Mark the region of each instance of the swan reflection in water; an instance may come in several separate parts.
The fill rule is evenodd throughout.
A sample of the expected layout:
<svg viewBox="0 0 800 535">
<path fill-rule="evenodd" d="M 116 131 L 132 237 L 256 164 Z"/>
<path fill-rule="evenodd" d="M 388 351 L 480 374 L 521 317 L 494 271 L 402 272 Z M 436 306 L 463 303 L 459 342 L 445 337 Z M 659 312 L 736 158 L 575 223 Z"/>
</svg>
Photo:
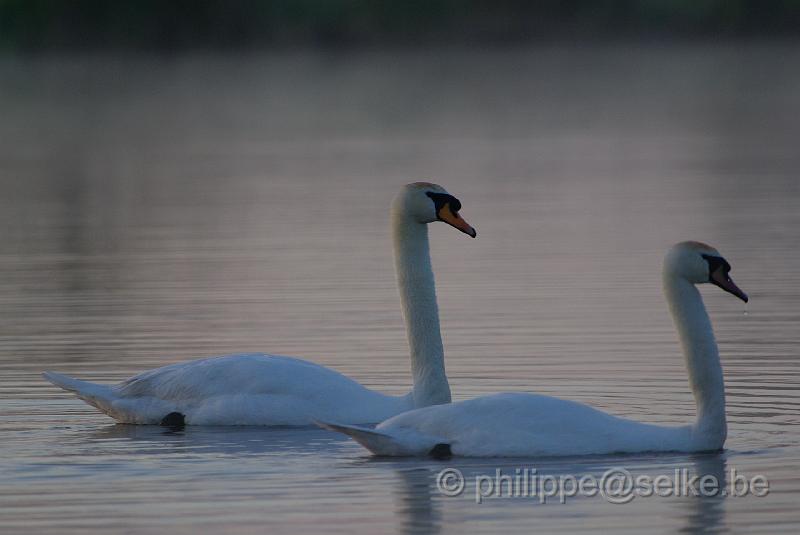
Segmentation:
<svg viewBox="0 0 800 535">
<path fill-rule="evenodd" d="M 436 490 L 435 473 L 425 468 L 406 469 L 397 470 L 398 484 L 394 493 L 395 515 L 400 527 L 400 533 L 412 535 L 418 533 L 435 534 L 441 532 L 442 522 L 442 514 L 437 503 L 432 498 Z"/>
<path fill-rule="evenodd" d="M 444 463 L 426 462 L 421 467 L 419 461 L 375 458 L 363 461 L 373 469 L 387 468 L 395 472 L 395 514 L 403 533 L 440 533 L 447 517 L 459 518 L 458 523 L 470 517 L 488 529 L 514 510 L 517 515 L 521 506 L 524 514 L 533 520 L 540 515 L 563 517 L 566 523 L 582 523 L 586 513 L 584 506 L 594 506 L 591 501 L 599 500 L 604 511 L 594 515 L 593 524 L 602 528 L 605 519 L 613 526 L 625 507 L 667 507 L 680 521 L 677 531 L 690 534 L 716 533 L 725 529 L 725 492 L 712 495 L 694 495 L 681 489 L 678 497 L 649 496 L 635 498 L 631 504 L 614 504 L 605 502 L 601 496 L 585 497 L 578 495 L 566 499 L 565 504 L 561 504 L 558 497 L 548 498 L 543 505 L 538 496 L 522 496 L 515 498 L 488 498 L 480 504 L 476 503 L 474 482 L 478 476 L 495 479 L 497 469 L 513 478 L 517 470 L 535 468 L 539 477 L 558 477 L 593 475 L 598 481 L 607 470 L 618 467 L 627 467 L 634 477 L 646 474 L 653 479 L 663 474 L 674 480 L 676 470 L 687 469 L 689 479 L 697 475 L 698 480 L 708 475 L 713 476 L 720 489 L 727 489 L 728 481 L 726 453 L 704 453 L 689 455 L 660 454 L 645 456 L 607 456 L 569 460 L 557 459 L 534 461 L 528 458 L 512 459 L 500 459 L 500 464 L 488 459 L 459 459 L 459 463 Z M 466 485 L 463 494 L 458 497 L 446 497 L 437 488 L 437 473 L 446 468 L 456 468 L 463 474 Z M 508 487 L 506 483 L 503 496 L 508 496 Z M 449 510 L 446 516 L 441 509 Z"/>
<path fill-rule="evenodd" d="M 207 454 L 252 455 L 323 454 L 327 456 L 340 454 L 345 450 L 352 450 L 347 445 L 326 432 L 314 427 L 273 427 L 269 428 L 246 426 L 237 427 L 221 426 L 194 426 L 176 427 L 146 426 L 122 424 L 112 424 L 92 433 L 89 438 L 96 440 L 113 440 L 126 441 L 134 453 L 200 453 Z"/>
<path fill-rule="evenodd" d="M 710 496 L 687 497 L 682 500 L 686 505 L 685 525 L 681 528 L 680 533 L 698 534 L 716 533 L 722 530 L 725 525 L 724 493 L 720 492 L 716 495 Z M 713 476 L 719 484 L 718 489 L 728 489 L 727 461 L 725 453 L 713 453 L 692 455 L 695 474 L 701 477 L 708 475 Z"/>
<path fill-rule="evenodd" d="M 593 523 L 599 527 L 609 522 L 612 526 L 627 507 L 668 509 L 673 518 L 680 518 L 679 532 L 694 534 L 717 532 L 725 527 L 725 496 L 638 497 L 629 505 L 616 505 L 604 502 L 602 497 L 570 497 L 563 506 L 557 498 L 550 498 L 543 506 L 537 496 L 504 499 L 488 498 L 480 505 L 475 503 L 474 481 L 477 476 L 495 477 L 497 470 L 512 477 L 517 469 L 534 468 L 539 476 L 575 476 L 591 475 L 599 480 L 608 469 L 624 466 L 634 476 L 645 474 L 653 478 L 662 474 L 674 479 L 675 470 L 687 468 L 690 476 L 714 476 L 722 489 L 728 486 L 727 453 L 691 454 L 653 454 L 542 459 L 520 458 L 461 458 L 456 462 L 441 462 L 429 459 L 359 457 L 358 445 L 318 428 L 273 428 L 188 426 L 182 429 L 117 424 L 95 431 L 90 437 L 108 446 L 107 441 L 119 441 L 118 447 L 130 454 L 146 456 L 155 455 L 168 459 L 175 455 L 184 463 L 187 459 L 202 466 L 204 458 L 243 459 L 264 458 L 264 462 L 255 463 L 263 469 L 254 475 L 260 484 L 250 478 L 250 484 L 270 486 L 282 485 L 275 478 L 273 457 L 281 459 L 281 469 L 285 476 L 287 455 L 301 456 L 304 461 L 297 464 L 298 476 L 305 469 L 313 471 L 313 482 L 331 491 L 367 491 L 382 500 L 384 496 L 391 499 L 391 509 L 402 533 L 440 533 L 450 517 L 459 524 L 471 518 L 489 528 L 509 514 L 522 514 L 534 521 L 540 515 L 557 516 L 567 523 L 582 523 L 588 506 L 595 510 Z M 437 474 L 446 467 L 460 470 L 467 484 L 461 497 L 446 497 L 437 488 Z M 232 472 L 243 469 L 226 462 Z M 285 486 L 286 492 L 301 492 Z M 365 480 L 364 474 L 375 476 Z M 260 489 L 251 488 L 257 495 Z"/>
</svg>

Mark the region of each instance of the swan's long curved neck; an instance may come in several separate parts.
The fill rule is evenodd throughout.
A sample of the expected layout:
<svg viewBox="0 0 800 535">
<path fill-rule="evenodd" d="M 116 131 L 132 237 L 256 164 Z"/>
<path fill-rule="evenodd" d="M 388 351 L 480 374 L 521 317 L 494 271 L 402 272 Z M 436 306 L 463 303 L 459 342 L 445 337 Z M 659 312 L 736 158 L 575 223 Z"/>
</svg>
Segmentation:
<svg viewBox="0 0 800 535">
<path fill-rule="evenodd" d="M 695 286 L 683 278 L 664 274 L 664 290 L 682 345 L 689 377 L 690 386 L 697 405 L 697 420 L 693 428 L 693 440 L 710 449 L 722 448 L 727 432 L 723 373 L 711 322 L 704 305 L 700 293 Z"/>
<path fill-rule="evenodd" d="M 394 211 L 392 215 L 393 238 L 396 273 L 411 357 L 412 372 L 414 385 L 412 394 L 415 408 L 452 401 L 445 371 L 443 346 L 441 336 L 434 278 L 431 265 L 427 225 L 415 221 L 408 217 L 401 211 Z"/>
</svg>

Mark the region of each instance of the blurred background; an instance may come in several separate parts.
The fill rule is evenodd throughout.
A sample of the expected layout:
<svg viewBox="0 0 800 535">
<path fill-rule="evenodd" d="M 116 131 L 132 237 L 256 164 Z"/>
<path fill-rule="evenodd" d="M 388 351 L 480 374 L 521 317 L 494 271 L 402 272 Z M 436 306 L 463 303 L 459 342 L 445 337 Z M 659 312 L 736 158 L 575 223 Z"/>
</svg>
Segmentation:
<svg viewBox="0 0 800 535">
<path fill-rule="evenodd" d="M 793 0 L 541 0 L 532 2 L 521 0 L 232 0 L 193 0 L 118 2 L 99 0 L 1 0 L 0 5 L 0 43 L 9 50 L 90 49 L 94 48 L 161 51 L 302 45 L 327 46 L 401 44 L 451 44 L 520 43 L 552 40 L 646 38 L 685 38 L 704 39 L 797 36 L 800 25 L 800 2 Z"/>
<path fill-rule="evenodd" d="M 339 529 L 342 533 L 519 532 L 535 525 L 545 532 L 570 532 L 589 524 L 602 531 L 620 533 L 723 533 L 739 529 L 796 533 L 800 472 L 800 367 L 797 362 L 800 315 L 800 0 L 543 0 L 344 0 L 204 1 L 0 0 L 0 414 L 0 525 L 16 533 L 196 532 L 203 529 L 239 533 Z M 431 246 L 451 388 L 456 400 L 499 391 L 533 391 L 583 401 L 621 416 L 678 425 L 693 419 L 694 406 L 676 336 L 659 287 L 662 255 L 675 242 L 695 238 L 717 246 L 733 266 L 733 278 L 752 298 L 747 307 L 714 288 L 704 288 L 725 366 L 730 433 L 723 455 L 536 461 L 542 471 L 580 474 L 619 465 L 652 475 L 687 466 L 717 474 L 729 467 L 766 475 L 777 491 L 763 500 L 648 500 L 621 507 L 590 499 L 543 507 L 524 500 L 493 501 L 477 508 L 469 499 L 444 499 L 434 488 L 435 463 L 366 463 L 360 447 L 328 433 L 223 429 L 170 434 L 122 426 L 41 380 L 40 371 L 50 369 L 109 384 L 146 369 L 193 358 L 253 350 L 294 355 L 333 367 L 377 390 L 400 395 L 410 388 L 409 361 L 393 270 L 387 207 L 402 183 L 419 180 L 437 181 L 459 198 L 478 236 L 474 241 L 445 225 L 431 224 Z"/>
</svg>

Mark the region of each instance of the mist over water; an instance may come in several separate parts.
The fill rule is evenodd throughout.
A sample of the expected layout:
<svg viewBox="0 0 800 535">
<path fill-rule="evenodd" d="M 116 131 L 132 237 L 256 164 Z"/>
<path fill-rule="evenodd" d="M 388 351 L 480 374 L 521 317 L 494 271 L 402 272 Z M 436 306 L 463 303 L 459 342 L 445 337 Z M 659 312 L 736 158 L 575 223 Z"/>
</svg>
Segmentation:
<svg viewBox="0 0 800 535">
<path fill-rule="evenodd" d="M 624 533 L 796 532 L 800 491 L 800 367 L 798 363 L 800 282 L 800 126 L 800 47 L 754 44 L 508 48 L 393 51 L 113 58 L 100 56 L 0 60 L 0 517 L 3 532 L 84 533 L 93 531 L 187 533 L 203 529 L 236 533 L 324 530 L 357 533 L 571 532 L 587 526 Z M 747 306 L 711 286 L 701 290 L 715 326 L 726 379 L 729 437 L 723 454 L 503 460 L 371 460 L 357 444 L 317 429 L 189 428 L 178 433 L 154 427 L 122 426 L 40 379 L 41 370 L 54 370 L 97 382 L 115 382 L 146 369 L 193 358 L 252 351 L 300 356 L 334 368 L 377 390 L 400 395 L 410 388 L 408 354 L 394 279 L 388 217 L 389 200 L 403 183 L 418 180 L 439 182 L 463 202 L 463 215 L 479 232 L 474 241 L 445 225 L 431 225 L 431 242 L 448 372 L 455 401 L 501 391 L 530 391 L 578 400 L 621 416 L 662 424 L 690 423 L 695 414 L 678 341 L 661 292 L 661 258 L 672 243 L 693 238 L 716 246 L 733 266 L 732 277 L 752 299 Z M 766 475 L 773 491 L 765 498 L 648 498 L 617 506 L 593 497 L 540 505 L 529 499 L 497 499 L 476 506 L 470 493 L 451 499 L 437 492 L 435 474 L 447 465 L 471 475 L 533 466 L 546 474 L 598 474 L 615 465 L 652 476 L 686 467 L 696 473 Z"/>
</svg>

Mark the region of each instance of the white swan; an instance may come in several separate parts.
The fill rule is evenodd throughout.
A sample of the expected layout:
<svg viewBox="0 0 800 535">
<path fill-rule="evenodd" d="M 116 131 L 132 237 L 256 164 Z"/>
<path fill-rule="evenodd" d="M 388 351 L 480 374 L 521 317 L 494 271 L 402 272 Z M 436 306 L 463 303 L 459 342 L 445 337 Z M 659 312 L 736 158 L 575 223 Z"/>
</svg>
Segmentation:
<svg viewBox="0 0 800 535">
<path fill-rule="evenodd" d="M 690 384 L 697 406 L 697 418 L 695 424 L 677 427 L 656 426 L 616 417 L 579 403 L 545 396 L 520 393 L 498 394 L 446 405 L 417 409 L 394 417 L 371 429 L 318 422 L 323 427 L 349 435 L 372 452 L 379 455 L 488 456 L 551 456 L 656 451 L 675 451 L 690 452 L 722 449 L 727 434 L 723 375 L 712 327 L 696 284 L 710 282 L 746 301 L 748 297 L 729 278 L 730 266 L 715 249 L 697 242 L 682 242 L 671 248 L 664 261 L 663 286 L 683 346 Z"/>
<path fill-rule="evenodd" d="M 375 423 L 405 411 L 434 404 L 449 403 L 451 398 L 445 371 L 434 280 L 430 259 L 427 224 L 439 220 L 449 224 L 474 238 L 476 232 L 459 214 L 461 203 L 438 185 L 427 183 L 413 183 L 405 186 L 393 201 L 391 214 L 396 272 L 410 351 L 414 384 L 412 392 L 404 396 L 388 396 L 368 389 L 338 372 L 310 362 L 288 357 L 259 354 L 230 355 L 170 365 L 142 373 L 113 386 L 90 383 L 51 372 L 42 374 L 48 381 L 72 393 L 122 423 L 175 425 L 192 424 L 219 425 L 311 425 L 314 420 L 327 419 L 351 423 Z"/>
</svg>

